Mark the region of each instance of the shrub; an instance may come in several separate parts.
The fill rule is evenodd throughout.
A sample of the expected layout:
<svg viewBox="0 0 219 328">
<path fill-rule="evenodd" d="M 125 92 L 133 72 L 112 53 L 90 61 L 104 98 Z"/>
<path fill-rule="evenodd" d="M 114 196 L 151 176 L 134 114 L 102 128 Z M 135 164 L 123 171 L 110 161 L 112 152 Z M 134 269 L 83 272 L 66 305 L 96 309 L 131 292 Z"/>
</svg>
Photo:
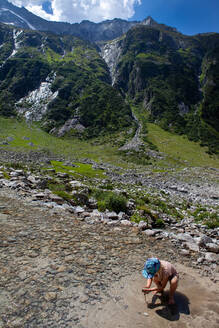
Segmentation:
<svg viewBox="0 0 219 328">
<path fill-rule="evenodd" d="M 113 185 L 110 183 L 106 183 L 108 184 L 102 185 L 100 187 L 101 189 L 112 190 L 113 190 Z"/>
<path fill-rule="evenodd" d="M 210 215 L 209 219 L 204 222 L 205 225 L 207 225 L 207 227 L 211 229 L 218 228 L 219 228 L 219 215 L 217 213 L 214 213 L 210 214 Z"/>
<path fill-rule="evenodd" d="M 219 215 L 216 213 L 212 213 L 208 212 L 206 208 L 200 207 L 201 208 L 197 208 L 194 212 L 193 215 L 195 219 L 195 222 L 200 222 L 206 225 L 207 225 L 208 228 L 213 229 L 219 227 Z"/>
<path fill-rule="evenodd" d="M 103 199 L 103 201 L 98 201 L 98 209 L 100 212 L 104 212 L 105 211 L 107 207 L 106 208 L 106 203 Z"/>
<path fill-rule="evenodd" d="M 148 195 L 144 195 L 142 196 L 138 198 L 137 197 L 136 204 L 139 206 L 144 206 L 145 204 L 149 204 L 151 201 Z"/>
<path fill-rule="evenodd" d="M 165 225 L 164 221 L 162 219 L 158 218 L 157 220 L 156 218 L 155 225 L 156 227 L 163 228 Z"/>
<path fill-rule="evenodd" d="M 119 211 L 126 212 L 127 206 L 127 200 L 124 196 L 118 195 L 114 193 L 109 193 L 103 201 L 98 202 L 98 208 L 104 209 L 108 209 L 109 210 L 114 211 L 117 213 L 121 212 Z"/>
<path fill-rule="evenodd" d="M 101 211 L 103 211 L 107 209 L 111 211 L 115 211 L 117 213 L 121 212 L 119 211 L 126 212 L 127 206 L 127 201 L 126 197 L 117 194 L 110 191 L 105 191 L 98 189 L 97 189 L 93 191 L 93 197 L 95 197 L 97 199 L 98 203 L 98 209 Z"/>
<path fill-rule="evenodd" d="M 156 221 L 158 219 L 158 215 L 157 214 L 152 212 L 150 209 L 151 208 L 149 208 L 144 205 L 142 206 L 138 206 L 138 209 L 142 211 L 143 211 L 144 215 L 146 216 L 146 215 L 150 216 L 151 219 Z"/>
<path fill-rule="evenodd" d="M 134 213 L 131 217 L 130 219 L 132 222 L 139 223 L 141 221 L 143 221 L 148 222 L 147 218 L 143 217 L 138 213 Z"/>
</svg>

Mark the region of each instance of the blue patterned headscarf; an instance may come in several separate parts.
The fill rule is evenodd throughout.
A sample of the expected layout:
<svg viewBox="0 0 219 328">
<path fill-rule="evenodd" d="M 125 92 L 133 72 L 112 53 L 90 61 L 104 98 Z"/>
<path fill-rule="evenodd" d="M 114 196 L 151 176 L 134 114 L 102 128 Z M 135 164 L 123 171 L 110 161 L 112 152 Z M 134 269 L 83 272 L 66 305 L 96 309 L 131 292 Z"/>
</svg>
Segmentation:
<svg viewBox="0 0 219 328">
<path fill-rule="evenodd" d="M 156 272 L 158 272 L 160 268 L 160 261 L 156 258 L 148 258 L 144 265 L 144 269 L 142 271 L 143 276 L 148 279 L 153 278 Z"/>
</svg>

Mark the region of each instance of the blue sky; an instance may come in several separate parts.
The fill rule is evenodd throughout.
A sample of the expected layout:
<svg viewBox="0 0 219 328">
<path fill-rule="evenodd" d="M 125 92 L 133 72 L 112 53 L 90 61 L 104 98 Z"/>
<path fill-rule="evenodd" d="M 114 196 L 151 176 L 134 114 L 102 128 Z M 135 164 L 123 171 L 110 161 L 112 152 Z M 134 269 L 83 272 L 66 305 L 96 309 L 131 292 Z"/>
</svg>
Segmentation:
<svg viewBox="0 0 219 328">
<path fill-rule="evenodd" d="M 181 32 L 188 35 L 206 32 L 219 32 L 219 0 L 155 0 L 151 1 L 143 0 L 141 6 L 135 6 L 135 13 L 131 20 L 135 19 L 140 20 L 144 19 L 144 17 L 149 15 L 159 23 L 164 23 L 171 26 L 175 27 Z"/>
<path fill-rule="evenodd" d="M 61 21 L 73 23 L 80 22 L 83 20 L 89 20 L 95 22 L 99 22 L 108 19 L 119 18 L 133 20 L 142 20 L 149 15 L 159 23 L 163 23 L 170 26 L 175 27 L 182 33 L 190 35 L 207 32 L 219 32 L 219 0 L 8 0 L 18 6 L 23 6 L 37 15 L 49 20 Z"/>
</svg>

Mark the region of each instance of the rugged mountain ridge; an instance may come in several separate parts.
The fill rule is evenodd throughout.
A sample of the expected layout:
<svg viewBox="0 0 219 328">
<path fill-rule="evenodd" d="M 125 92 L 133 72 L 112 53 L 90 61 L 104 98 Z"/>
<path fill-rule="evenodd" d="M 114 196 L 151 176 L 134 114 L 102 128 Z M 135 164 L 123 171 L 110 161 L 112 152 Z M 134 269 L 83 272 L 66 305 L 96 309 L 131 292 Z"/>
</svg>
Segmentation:
<svg viewBox="0 0 219 328">
<path fill-rule="evenodd" d="M 37 16 L 30 12 L 26 9 L 24 7 L 20 8 L 5 0 L 0 0 L 0 22 L 18 27 L 20 28 L 52 32 L 56 34 L 66 34 L 71 35 L 93 42 L 105 40 L 110 40 L 118 37 L 127 32 L 130 28 L 139 22 L 130 22 L 120 19 L 109 20 L 96 24 L 92 22 L 88 21 L 83 21 L 80 23 L 73 24 L 61 22 L 48 21 Z"/>
<path fill-rule="evenodd" d="M 115 39 L 119 37 L 125 33 L 134 26 L 138 24 L 141 24 L 154 27 L 161 26 L 168 30 L 175 30 L 174 28 L 167 26 L 163 24 L 159 24 L 150 17 L 150 16 L 141 22 L 135 21 L 128 21 L 121 19 L 116 18 L 112 20 L 108 20 L 98 23 L 94 23 L 90 21 L 85 20 L 80 23 L 70 24 L 71 23 L 48 21 L 35 15 L 23 7 L 19 8 L 6 0 L 0 0 L 0 22 L 11 25 L 21 28 L 28 29 L 51 32 L 63 35 L 63 34 L 72 35 L 85 40 L 92 42 L 106 41 Z"/>
</svg>

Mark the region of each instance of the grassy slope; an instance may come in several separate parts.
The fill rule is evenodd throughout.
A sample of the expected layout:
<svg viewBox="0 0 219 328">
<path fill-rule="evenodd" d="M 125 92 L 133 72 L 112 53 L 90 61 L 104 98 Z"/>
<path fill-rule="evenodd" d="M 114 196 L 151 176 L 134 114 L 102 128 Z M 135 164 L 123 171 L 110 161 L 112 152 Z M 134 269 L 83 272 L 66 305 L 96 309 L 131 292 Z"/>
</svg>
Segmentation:
<svg viewBox="0 0 219 328">
<path fill-rule="evenodd" d="M 117 151 L 110 146 L 104 145 L 92 145 L 91 143 L 74 138 L 68 140 L 55 137 L 46 133 L 39 128 L 35 125 L 28 127 L 26 123 L 17 121 L 13 119 L 7 119 L 0 117 L 0 142 L 7 139 L 7 137 L 11 137 L 15 140 L 9 142 L 9 146 L 1 145 L 0 148 L 5 148 L 14 149 L 19 151 L 23 150 L 27 151 L 34 150 L 48 150 L 55 154 L 75 158 L 89 158 L 97 161 L 116 162 L 117 156 Z M 24 140 L 24 137 L 29 138 L 29 140 Z M 32 142 L 34 146 L 29 145 L 30 142 Z"/>
<path fill-rule="evenodd" d="M 206 153 L 207 147 L 200 147 L 199 143 L 189 141 L 187 137 L 173 134 L 162 129 L 158 126 L 154 124 L 147 124 L 148 132 L 148 139 L 154 144 L 158 147 L 159 151 L 166 153 L 169 157 L 171 162 L 171 159 L 177 159 L 180 161 L 187 161 L 184 163 L 193 166 L 210 166 L 219 168 L 219 160 L 217 156 L 210 156 Z"/>
<path fill-rule="evenodd" d="M 44 132 L 35 125 L 35 126 L 28 127 L 25 122 L 19 122 L 13 119 L 0 118 L 0 143 L 8 137 L 12 137 L 14 139 L 8 143 L 10 145 L 1 145 L 0 150 L 6 148 L 20 150 L 42 150 L 46 151 L 48 150 L 55 154 L 61 155 L 74 158 L 74 159 L 89 158 L 99 162 L 107 162 L 125 167 L 132 165 L 127 163 L 123 162 L 116 148 L 109 144 L 96 145 L 93 143 L 71 138 L 70 140 L 57 138 Z M 215 156 L 210 156 L 205 153 L 205 148 L 199 146 L 199 144 L 188 140 L 185 136 L 181 136 L 170 133 L 153 124 L 148 124 L 148 139 L 156 145 L 160 151 L 166 153 L 168 156 L 166 161 L 156 162 L 156 165 L 161 167 L 174 166 L 207 166 L 219 168 L 219 159 Z M 28 145 L 32 142 L 33 146 Z M 29 140 L 24 139 L 29 138 Z"/>
</svg>

